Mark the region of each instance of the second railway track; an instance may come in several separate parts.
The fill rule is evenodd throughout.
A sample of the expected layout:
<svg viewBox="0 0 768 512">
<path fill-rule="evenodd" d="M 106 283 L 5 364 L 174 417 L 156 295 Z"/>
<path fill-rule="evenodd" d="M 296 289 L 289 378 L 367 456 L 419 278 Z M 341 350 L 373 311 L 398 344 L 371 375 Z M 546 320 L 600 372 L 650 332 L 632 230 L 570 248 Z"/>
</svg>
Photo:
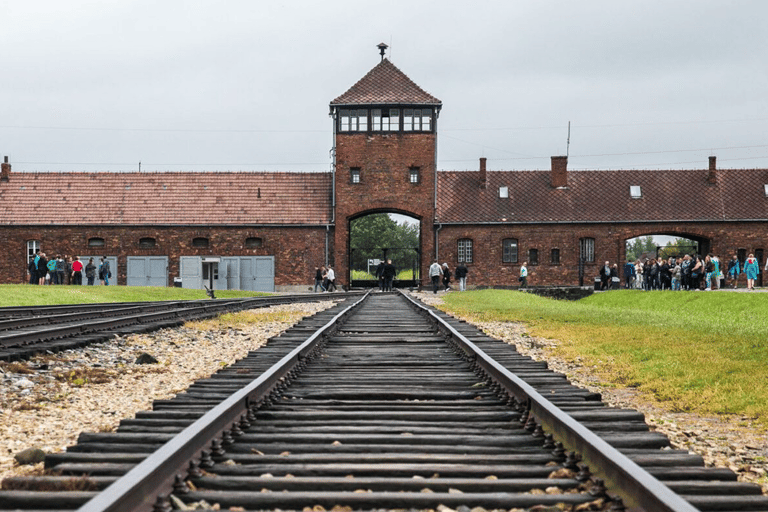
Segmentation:
<svg viewBox="0 0 768 512">
<path fill-rule="evenodd" d="M 768 501 L 758 486 L 736 482 L 734 472 L 703 467 L 702 457 L 671 449 L 667 438 L 648 430 L 641 413 L 606 407 L 594 393 L 572 386 L 567 379 L 471 326 L 424 307 L 399 294 L 375 294 L 364 299 L 352 299 L 303 322 L 239 362 L 195 384 L 174 399 L 155 402 L 153 410 L 123 421 L 115 433 L 82 434 L 77 445 L 46 460 L 50 476 L 6 479 L 0 492 L 0 509 L 167 510 L 174 504 L 207 503 L 240 510 L 296 510 L 342 506 L 356 510 L 457 508 L 461 506 L 508 510 L 565 504 L 567 510 L 615 510 L 676 511 L 768 511 Z"/>
</svg>

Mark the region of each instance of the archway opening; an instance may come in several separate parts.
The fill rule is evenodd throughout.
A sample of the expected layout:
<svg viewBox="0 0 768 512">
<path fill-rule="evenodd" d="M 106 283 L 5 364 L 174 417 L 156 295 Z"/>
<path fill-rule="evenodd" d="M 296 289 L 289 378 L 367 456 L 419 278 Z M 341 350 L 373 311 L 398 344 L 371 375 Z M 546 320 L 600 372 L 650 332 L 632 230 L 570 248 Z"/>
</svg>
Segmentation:
<svg viewBox="0 0 768 512">
<path fill-rule="evenodd" d="M 625 250 L 626 260 L 633 262 L 637 260 L 644 262 L 650 259 L 659 259 L 680 258 L 687 254 L 696 254 L 701 255 L 709 252 L 710 242 L 707 238 L 687 235 L 672 235 L 664 233 L 657 233 L 640 236 L 625 240 Z"/>
<path fill-rule="evenodd" d="M 384 265 L 390 259 L 396 271 L 393 283 L 394 287 L 416 287 L 420 279 L 421 257 L 420 221 L 416 218 L 398 213 L 375 212 L 357 217 L 350 221 L 349 281 L 354 288 L 377 287 L 380 283 L 379 278 Z"/>
</svg>

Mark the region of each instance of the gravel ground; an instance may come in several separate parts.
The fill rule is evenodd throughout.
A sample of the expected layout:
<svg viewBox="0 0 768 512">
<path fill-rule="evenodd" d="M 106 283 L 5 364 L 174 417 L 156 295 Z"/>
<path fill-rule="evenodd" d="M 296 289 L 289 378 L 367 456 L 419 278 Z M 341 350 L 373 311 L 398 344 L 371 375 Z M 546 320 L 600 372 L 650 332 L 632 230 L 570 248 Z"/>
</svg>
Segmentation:
<svg viewBox="0 0 768 512">
<path fill-rule="evenodd" d="M 738 474 L 740 481 L 754 482 L 762 486 L 764 494 L 768 494 L 768 434 L 751 426 L 751 419 L 738 417 L 724 418 L 700 416 L 695 414 L 673 412 L 665 409 L 662 403 L 654 402 L 631 388 L 617 388 L 603 386 L 590 368 L 573 362 L 569 362 L 552 355 L 557 349 L 558 341 L 533 337 L 527 333 L 523 324 L 512 322 L 489 322 L 476 325 L 489 335 L 515 346 L 518 352 L 531 356 L 534 360 L 546 360 L 552 370 L 565 374 L 572 383 L 602 394 L 603 400 L 613 406 L 637 410 L 645 414 L 647 422 L 651 429 L 666 434 L 674 447 L 699 454 L 703 457 L 707 466 L 729 468 Z M 423 302 L 435 306 L 442 303 L 444 294 L 415 293 Z"/>
<path fill-rule="evenodd" d="M 333 306 L 333 301 L 276 306 L 251 311 L 265 320 L 247 326 L 222 330 L 200 330 L 185 326 L 146 334 L 117 337 L 110 342 L 38 357 L 26 362 L 0 364 L 0 474 L 0 478 L 38 473 L 43 464 L 20 466 L 14 462 L 14 455 L 27 448 L 37 447 L 48 453 L 63 451 L 75 443 L 80 432 L 113 431 L 121 419 L 131 417 L 138 411 L 151 409 L 152 402 L 157 399 L 167 399 L 184 390 L 195 380 L 208 377 L 219 369 L 245 356 L 248 351 L 263 346 L 269 338 L 282 332 L 302 318 Z M 159 360 L 157 364 L 135 364 L 136 358 L 145 351 Z"/>
</svg>

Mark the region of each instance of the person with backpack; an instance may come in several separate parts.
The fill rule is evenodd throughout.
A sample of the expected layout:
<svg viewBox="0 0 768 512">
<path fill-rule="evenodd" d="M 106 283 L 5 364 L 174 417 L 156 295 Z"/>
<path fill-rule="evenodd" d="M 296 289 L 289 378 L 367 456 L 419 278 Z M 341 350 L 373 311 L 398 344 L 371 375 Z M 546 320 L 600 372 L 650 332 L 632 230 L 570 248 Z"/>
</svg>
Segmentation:
<svg viewBox="0 0 768 512">
<path fill-rule="evenodd" d="M 57 259 L 54 257 L 47 261 L 46 268 L 50 277 L 49 284 L 57 284 L 57 274 L 56 269 Z"/>
<path fill-rule="evenodd" d="M 99 267 L 99 277 L 101 281 L 102 285 L 107 286 L 109 285 L 109 278 L 112 276 L 109 262 L 104 255 L 101 259 L 101 263 Z"/>
</svg>

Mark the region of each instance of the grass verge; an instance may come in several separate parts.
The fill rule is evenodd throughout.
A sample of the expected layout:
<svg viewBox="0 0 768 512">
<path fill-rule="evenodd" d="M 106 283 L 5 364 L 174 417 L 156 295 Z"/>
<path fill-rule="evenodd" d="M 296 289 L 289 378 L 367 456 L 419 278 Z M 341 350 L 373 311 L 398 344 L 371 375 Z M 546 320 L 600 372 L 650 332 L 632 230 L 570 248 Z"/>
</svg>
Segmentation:
<svg viewBox="0 0 768 512">
<path fill-rule="evenodd" d="M 616 291 L 594 295 L 577 302 L 556 301 L 521 292 L 501 290 L 483 290 L 456 294 L 448 294 L 443 308 L 449 312 L 475 321 L 518 321 L 527 324 L 530 334 L 559 341 L 553 354 L 592 368 L 602 380 L 613 385 L 634 387 L 674 411 L 696 412 L 700 414 L 741 415 L 752 419 L 763 428 L 768 428 L 768 319 L 768 294 Z"/>
<path fill-rule="evenodd" d="M 163 287 L 94 286 L 83 286 L 51 285 L 47 286 L 25 285 L 0 285 L 0 307 L 21 306 L 124 302 L 164 301 L 171 300 L 194 300 L 207 298 L 206 291 L 179 288 Z M 250 291 L 226 290 L 216 290 L 216 298 L 228 298 L 262 296 L 270 294 Z"/>
</svg>

